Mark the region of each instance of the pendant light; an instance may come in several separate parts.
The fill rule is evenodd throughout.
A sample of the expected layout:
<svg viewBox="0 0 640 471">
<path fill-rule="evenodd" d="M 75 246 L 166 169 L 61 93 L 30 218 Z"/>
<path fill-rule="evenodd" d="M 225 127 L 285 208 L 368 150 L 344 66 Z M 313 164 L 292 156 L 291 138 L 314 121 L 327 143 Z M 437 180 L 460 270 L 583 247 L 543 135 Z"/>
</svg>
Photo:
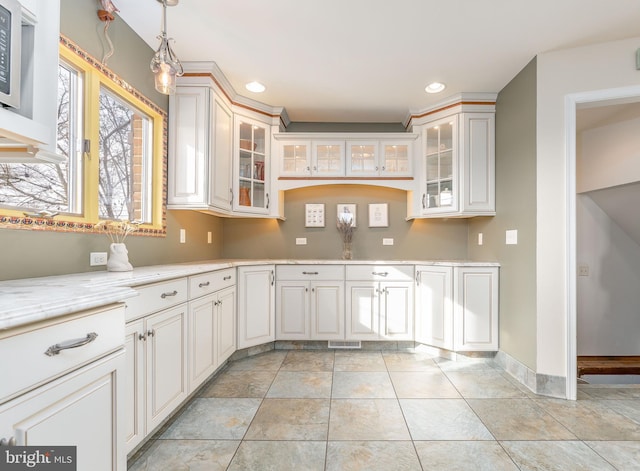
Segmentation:
<svg viewBox="0 0 640 471">
<path fill-rule="evenodd" d="M 166 16 L 166 10 L 167 6 L 174 6 L 178 4 L 179 0 L 156 0 L 163 5 L 163 28 L 160 36 L 157 37 L 161 42 L 159 47 L 151 61 L 150 67 L 155 76 L 155 87 L 157 91 L 163 94 L 168 95 L 175 93 L 176 83 L 176 77 L 183 75 L 183 69 L 182 65 L 171 48 L 169 41 L 173 39 L 167 37 Z"/>
</svg>

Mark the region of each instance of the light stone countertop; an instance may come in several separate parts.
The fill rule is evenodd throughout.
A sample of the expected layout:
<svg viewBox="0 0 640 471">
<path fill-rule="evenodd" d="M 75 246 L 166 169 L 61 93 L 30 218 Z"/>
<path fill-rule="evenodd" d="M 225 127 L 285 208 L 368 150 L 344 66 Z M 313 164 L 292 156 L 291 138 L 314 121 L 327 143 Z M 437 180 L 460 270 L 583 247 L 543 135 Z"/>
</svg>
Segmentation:
<svg viewBox="0 0 640 471">
<path fill-rule="evenodd" d="M 147 284 L 204 273 L 210 271 L 239 266 L 270 264 L 309 264 L 326 265 L 335 264 L 358 265 L 424 265 L 447 266 L 500 266 L 495 262 L 396 260 L 381 261 L 369 260 L 296 260 L 291 259 L 269 260 L 215 260 L 140 267 L 128 272 L 118 272 L 96 271 L 74 274 L 4 281 L 0 282 L 0 331 L 85 310 L 120 302 L 137 295 L 134 287 Z"/>
</svg>

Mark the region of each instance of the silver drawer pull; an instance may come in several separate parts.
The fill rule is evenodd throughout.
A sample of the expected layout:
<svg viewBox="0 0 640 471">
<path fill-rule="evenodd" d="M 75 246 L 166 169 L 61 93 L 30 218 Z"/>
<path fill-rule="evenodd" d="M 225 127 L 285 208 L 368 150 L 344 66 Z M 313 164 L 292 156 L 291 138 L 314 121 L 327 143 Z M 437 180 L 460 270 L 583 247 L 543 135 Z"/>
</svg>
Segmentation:
<svg viewBox="0 0 640 471">
<path fill-rule="evenodd" d="M 303 275 L 317 275 L 320 273 L 316 271 L 317 272 L 312 272 L 302 271 Z"/>
<path fill-rule="evenodd" d="M 227 281 L 231 279 L 232 277 L 230 274 L 229 276 L 225 276 L 223 279 L 223 281 Z"/>
<path fill-rule="evenodd" d="M 172 292 L 166 293 L 162 293 L 161 296 L 161 298 L 165 299 L 167 297 L 176 296 L 178 293 L 177 289 Z"/>
<path fill-rule="evenodd" d="M 16 446 L 16 441 L 15 437 L 12 437 L 8 440 L 4 438 L 0 439 L 0 446 Z"/>
<path fill-rule="evenodd" d="M 385 277 L 388 276 L 388 272 L 372 272 L 372 275 L 377 276 L 381 276 Z"/>
<path fill-rule="evenodd" d="M 56 344 L 48 348 L 44 353 L 48 356 L 53 356 L 59 354 L 63 350 L 80 347 L 93 342 L 97 338 L 98 334 L 94 332 L 90 332 L 85 338 L 71 340 Z"/>
<path fill-rule="evenodd" d="M 210 285 L 210 281 L 206 281 L 208 282 L 199 283 L 198 287 L 202 288 L 206 287 Z"/>
</svg>

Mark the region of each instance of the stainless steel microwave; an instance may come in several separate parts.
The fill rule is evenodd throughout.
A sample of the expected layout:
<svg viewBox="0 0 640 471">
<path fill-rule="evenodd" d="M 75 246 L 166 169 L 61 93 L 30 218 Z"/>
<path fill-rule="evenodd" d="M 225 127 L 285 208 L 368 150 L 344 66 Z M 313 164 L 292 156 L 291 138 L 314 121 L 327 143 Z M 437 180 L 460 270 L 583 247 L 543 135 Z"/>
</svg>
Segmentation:
<svg viewBox="0 0 640 471">
<path fill-rule="evenodd" d="M 22 8 L 19 2 L 15 0 L 0 0 L 0 105 L 5 107 L 20 108 L 20 82 L 21 68 Z"/>
</svg>

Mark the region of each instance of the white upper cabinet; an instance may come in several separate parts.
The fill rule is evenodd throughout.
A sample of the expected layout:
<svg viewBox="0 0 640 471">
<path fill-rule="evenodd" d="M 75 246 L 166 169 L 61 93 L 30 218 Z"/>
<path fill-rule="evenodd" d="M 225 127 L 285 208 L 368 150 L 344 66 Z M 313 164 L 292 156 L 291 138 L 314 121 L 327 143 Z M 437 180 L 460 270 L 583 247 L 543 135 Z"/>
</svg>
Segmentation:
<svg viewBox="0 0 640 471">
<path fill-rule="evenodd" d="M 465 101 L 461 97 L 459 102 L 415 120 L 412 124 L 414 132 L 420 133 L 422 138 L 421 156 L 416 174 L 416 186 L 409 198 L 408 217 L 466 217 L 495 215 L 495 102 L 490 100 L 480 101 Z"/>
<path fill-rule="evenodd" d="M 170 96 L 169 137 L 168 208 L 173 209 L 187 209 L 229 211 L 231 207 L 231 175 L 233 116 L 229 108 L 213 89 L 205 86 L 178 86 L 175 95 Z"/>
<path fill-rule="evenodd" d="M 416 145 L 419 135 L 408 133 L 281 133 L 274 135 L 274 155 L 278 162 L 277 168 L 280 189 L 289 189 L 314 184 L 323 180 L 327 182 L 351 181 L 384 180 L 384 183 L 375 183 L 410 190 L 413 177 Z"/>
<path fill-rule="evenodd" d="M 270 126 L 256 120 L 236 115 L 235 119 L 234 160 L 235 164 L 234 171 L 234 211 L 250 213 L 269 214 L 271 204 L 269 191 L 270 165 L 269 153 L 270 149 Z"/>
</svg>

